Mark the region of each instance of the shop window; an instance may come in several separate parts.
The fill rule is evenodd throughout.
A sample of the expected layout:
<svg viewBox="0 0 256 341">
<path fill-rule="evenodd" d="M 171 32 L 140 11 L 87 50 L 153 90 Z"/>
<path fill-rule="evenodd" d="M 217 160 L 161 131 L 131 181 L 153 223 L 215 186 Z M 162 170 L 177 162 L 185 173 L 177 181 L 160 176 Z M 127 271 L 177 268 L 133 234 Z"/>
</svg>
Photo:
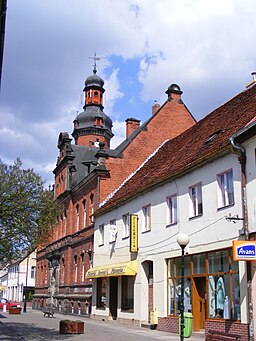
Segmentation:
<svg viewBox="0 0 256 341">
<path fill-rule="evenodd" d="M 229 264 L 228 260 L 229 254 L 228 250 L 222 250 L 211 253 L 209 253 L 208 258 L 209 269 L 209 273 L 216 273 L 225 272 L 229 271 Z"/>
<path fill-rule="evenodd" d="M 195 301 L 194 306 L 197 310 L 197 295 L 191 295 L 192 284 L 193 282 L 193 290 L 197 291 L 201 298 L 205 298 L 206 310 L 207 314 L 206 318 L 211 318 L 241 320 L 240 305 L 240 295 L 239 274 L 237 262 L 233 262 L 231 257 L 232 249 L 223 250 L 188 256 L 185 259 L 184 298 L 184 308 L 186 312 L 193 308 L 192 300 L 194 296 Z M 180 266 L 181 264 L 180 257 L 167 260 L 168 278 L 168 314 L 173 315 L 179 315 L 180 310 L 181 292 L 181 275 Z"/>
<path fill-rule="evenodd" d="M 167 225 L 169 225 L 177 223 L 177 196 L 176 194 L 167 198 Z"/>
<path fill-rule="evenodd" d="M 104 309 L 105 309 L 106 305 L 106 279 L 104 278 L 98 278 L 97 281 L 97 300 L 96 304 L 97 308 Z"/>
<path fill-rule="evenodd" d="M 231 169 L 230 171 L 217 175 L 218 191 L 218 207 L 221 208 L 229 205 L 234 204 L 234 198 L 233 179 L 233 173 Z"/>
<path fill-rule="evenodd" d="M 196 184 L 198 185 L 192 186 L 189 188 L 190 204 L 190 217 L 194 217 L 197 216 L 202 215 L 203 211 L 202 198 L 202 188 L 201 184 Z"/>
<path fill-rule="evenodd" d="M 125 214 L 124 216 L 123 214 L 123 238 L 125 238 L 129 237 L 130 231 L 130 216 L 129 214 Z"/>
<path fill-rule="evenodd" d="M 149 205 L 142 207 L 142 232 L 147 232 L 151 230 L 151 206 Z"/>
<path fill-rule="evenodd" d="M 134 310 L 134 289 L 135 277 L 133 276 L 123 276 L 122 279 L 122 292 L 121 297 L 122 295 L 121 304 L 121 309 L 124 311 L 133 312 Z"/>
<path fill-rule="evenodd" d="M 193 255 L 193 273 L 196 274 L 200 274 L 205 273 L 205 255 L 203 254 Z"/>
</svg>

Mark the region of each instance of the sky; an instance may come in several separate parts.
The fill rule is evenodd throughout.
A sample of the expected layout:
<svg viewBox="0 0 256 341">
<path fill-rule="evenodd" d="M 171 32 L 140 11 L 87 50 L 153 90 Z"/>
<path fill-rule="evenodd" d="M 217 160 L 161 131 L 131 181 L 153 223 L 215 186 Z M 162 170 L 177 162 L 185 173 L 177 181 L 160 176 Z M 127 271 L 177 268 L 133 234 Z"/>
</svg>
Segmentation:
<svg viewBox="0 0 256 341">
<path fill-rule="evenodd" d="M 18 156 L 22 160 L 24 168 L 32 168 L 46 180 L 46 184 L 51 184 L 55 181 L 52 171 L 55 167 L 58 154 L 57 144 L 59 133 L 66 131 L 71 135 L 73 128 L 73 121 L 84 105 L 83 92 L 85 79 L 92 74 L 94 53 L 101 58 L 97 63 L 97 74 L 105 80 L 104 112 L 112 118 L 114 138 L 111 143 L 111 148 L 115 148 L 125 137 L 125 120 L 131 116 L 145 122 L 151 115 L 151 107 L 155 100 L 162 105 L 167 98 L 165 92 L 172 83 L 178 84 L 183 91 L 182 99 L 194 117 L 198 120 L 242 91 L 252 79 L 251 72 L 256 71 L 256 8 L 254 0 L 97 0 L 8 0 L 5 41 L 0 102 L 0 160 L 11 165 Z"/>
</svg>

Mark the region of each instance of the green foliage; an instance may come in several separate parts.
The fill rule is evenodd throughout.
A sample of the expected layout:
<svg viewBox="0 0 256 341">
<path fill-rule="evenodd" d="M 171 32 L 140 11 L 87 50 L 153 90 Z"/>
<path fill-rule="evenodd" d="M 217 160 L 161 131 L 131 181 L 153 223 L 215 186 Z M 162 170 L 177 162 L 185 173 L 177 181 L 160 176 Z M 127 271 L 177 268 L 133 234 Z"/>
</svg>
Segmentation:
<svg viewBox="0 0 256 341">
<path fill-rule="evenodd" d="M 24 250 L 31 251 L 35 249 L 37 245 L 47 241 L 50 231 L 57 221 L 57 204 L 53 199 L 52 192 L 44 189 L 44 183 L 40 176 L 31 169 L 22 169 L 22 162 L 18 158 L 13 165 L 6 165 L 0 159 L 0 263 L 4 264 L 9 261 L 18 258 Z"/>
</svg>

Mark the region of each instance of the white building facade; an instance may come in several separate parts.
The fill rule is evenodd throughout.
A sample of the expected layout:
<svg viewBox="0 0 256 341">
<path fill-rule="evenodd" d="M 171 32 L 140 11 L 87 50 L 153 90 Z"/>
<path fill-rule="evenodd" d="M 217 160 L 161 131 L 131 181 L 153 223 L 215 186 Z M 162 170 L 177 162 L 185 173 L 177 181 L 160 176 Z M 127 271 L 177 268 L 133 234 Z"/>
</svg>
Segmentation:
<svg viewBox="0 0 256 341">
<path fill-rule="evenodd" d="M 34 251 L 28 256 L 17 261 L 8 267 L 7 280 L 6 279 L 5 290 L 2 296 L 10 300 L 16 302 L 22 302 L 24 299 L 24 295 L 26 294 L 28 299 L 32 298 L 32 295 L 34 291 L 35 286 L 36 266 L 36 252 Z"/>
<path fill-rule="evenodd" d="M 185 257 L 185 296 L 184 303 L 185 311 L 193 313 L 193 330 L 210 329 L 227 330 L 241 335 L 243 340 L 249 339 L 248 331 L 251 320 L 248 309 L 248 277 L 247 261 L 233 261 L 232 244 L 233 240 L 244 240 L 247 231 L 251 237 L 256 232 L 255 223 L 255 207 L 254 188 L 256 176 L 255 165 L 255 138 L 245 139 L 245 148 L 248 152 L 244 178 L 244 170 L 241 166 L 241 149 L 234 147 L 229 139 L 249 122 L 256 115 L 255 88 L 249 92 L 238 95 L 239 100 L 249 97 L 255 103 L 247 112 L 248 117 L 241 117 L 240 110 L 236 105 L 236 99 L 231 100 L 226 106 L 211 114 L 206 118 L 161 149 L 141 170 L 122 187 L 96 215 L 94 239 L 94 266 L 87 274 L 93 281 L 92 318 L 117 319 L 122 322 L 140 324 L 154 320 L 158 314 L 158 329 L 178 332 L 178 317 L 180 312 L 181 250 L 176 240 L 179 233 L 186 233 L 190 238 Z M 137 217 L 138 227 L 137 240 L 131 239 L 130 232 L 130 215 Z M 138 252 L 130 252 L 132 243 L 138 244 Z M 252 290 L 255 290 L 254 270 L 253 266 L 252 275 Z M 228 130 L 226 124 L 230 114 L 234 122 L 229 121 Z M 235 117 L 236 108 L 239 111 Z M 131 236 L 136 239 L 136 235 Z"/>
</svg>

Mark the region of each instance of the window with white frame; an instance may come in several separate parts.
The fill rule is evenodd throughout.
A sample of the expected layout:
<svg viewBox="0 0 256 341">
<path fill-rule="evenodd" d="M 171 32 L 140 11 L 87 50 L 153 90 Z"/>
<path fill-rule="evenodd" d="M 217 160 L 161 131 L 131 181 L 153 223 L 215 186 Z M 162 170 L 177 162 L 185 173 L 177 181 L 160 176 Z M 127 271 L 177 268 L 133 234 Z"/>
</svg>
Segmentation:
<svg viewBox="0 0 256 341">
<path fill-rule="evenodd" d="M 109 232 L 110 237 L 109 238 L 109 242 L 112 243 L 110 242 L 114 242 L 116 241 L 117 231 L 116 220 L 114 219 L 110 221 Z"/>
<path fill-rule="evenodd" d="M 147 205 L 147 206 L 142 207 L 142 232 L 146 232 L 151 230 L 151 205 Z"/>
<path fill-rule="evenodd" d="M 31 266 L 31 279 L 35 279 L 36 267 L 35 266 Z"/>
<path fill-rule="evenodd" d="M 128 214 L 124 214 L 123 217 L 123 238 L 125 238 L 129 237 L 130 233 L 130 217 L 129 212 Z"/>
<path fill-rule="evenodd" d="M 200 182 L 199 184 L 189 187 L 190 203 L 190 217 L 194 217 L 202 214 L 203 213 L 202 194 L 202 186 Z"/>
<path fill-rule="evenodd" d="M 90 222 L 93 223 L 94 221 L 94 194 L 91 194 L 90 197 Z"/>
<path fill-rule="evenodd" d="M 82 269 L 81 278 L 82 282 L 84 282 L 85 270 L 84 254 L 85 253 L 82 253 L 81 256 L 81 263 L 82 267 L 81 271 Z"/>
<path fill-rule="evenodd" d="M 76 255 L 74 258 L 75 271 L 74 278 L 74 282 L 77 282 L 78 280 L 78 258 Z"/>
<path fill-rule="evenodd" d="M 83 224 L 85 228 L 86 226 L 86 200 L 84 200 L 83 203 L 84 219 L 82 220 L 84 221 Z"/>
<path fill-rule="evenodd" d="M 79 229 L 79 206 L 77 203 L 76 208 L 76 231 L 80 230 Z"/>
<path fill-rule="evenodd" d="M 177 223 L 177 194 L 174 194 L 174 195 L 167 197 L 167 225 L 169 225 Z"/>
<path fill-rule="evenodd" d="M 221 174 L 217 175 L 218 189 L 218 206 L 219 208 L 234 204 L 234 197 L 233 178 L 233 174 L 232 170 L 227 171 Z"/>
<path fill-rule="evenodd" d="M 99 245 L 104 245 L 104 224 L 103 224 L 99 226 Z"/>
</svg>

